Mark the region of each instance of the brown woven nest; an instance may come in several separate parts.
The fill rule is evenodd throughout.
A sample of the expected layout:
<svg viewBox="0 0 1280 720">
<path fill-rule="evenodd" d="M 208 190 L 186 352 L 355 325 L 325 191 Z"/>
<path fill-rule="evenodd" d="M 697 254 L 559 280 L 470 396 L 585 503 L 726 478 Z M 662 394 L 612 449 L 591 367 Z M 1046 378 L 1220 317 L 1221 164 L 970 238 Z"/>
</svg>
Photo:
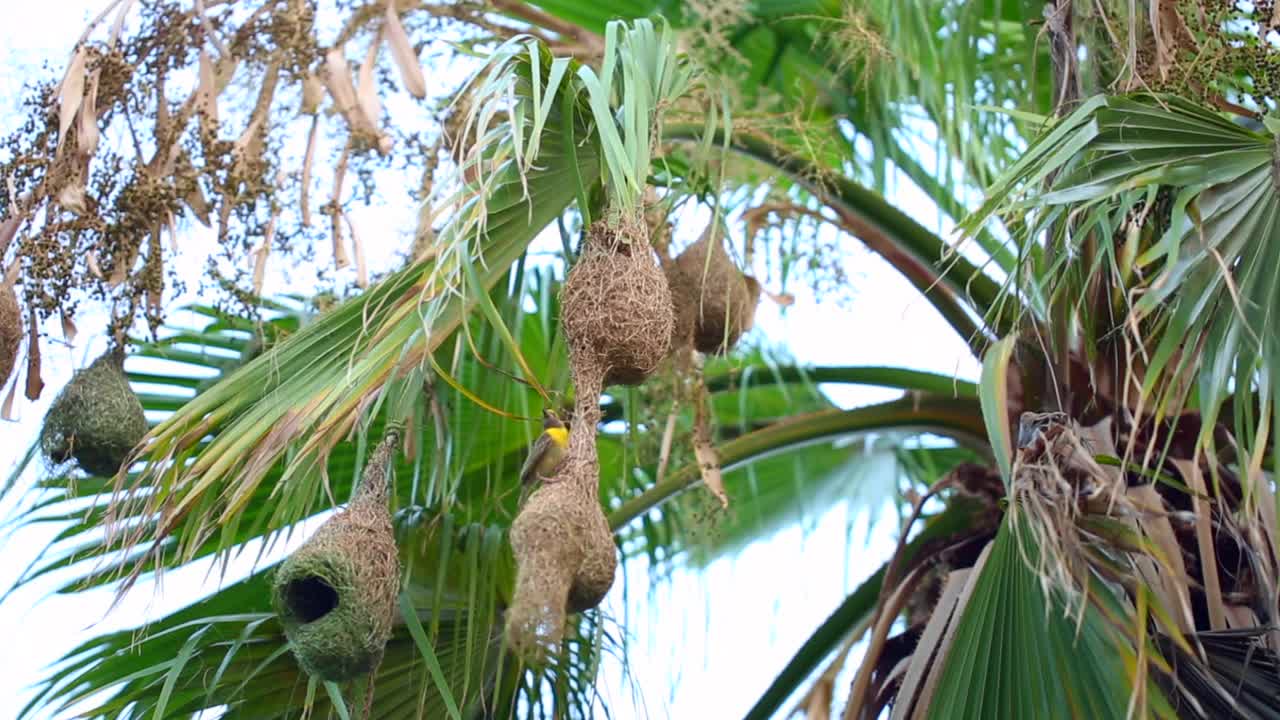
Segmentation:
<svg viewBox="0 0 1280 720">
<path fill-rule="evenodd" d="M 723 245 L 723 229 L 712 239 L 714 223 L 707 228 L 699 240 L 685 250 L 668 268 L 668 276 L 675 305 L 676 319 L 672 344 L 677 347 L 693 346 L 698 352 L 723 354 L 732 349 L 743 333 L 751 328 L 762 289 L 754 279 L 743 274 L 730 258 Z"/>
<path fill-rule="evenodd" d="M 349 506 L 332 517 L 302 546 L 280 565 L 273 580 L 273 605 L 300 666 L 309 674 L 327 681 L 343 682 L 368 673 L 380 664 L 395 618 L 400 578 L 400 565 L 388 504 L 388 476 L 400 434 L 393 429 L 370 457 L 360 485 Z"/>
<path fill-rule="evenodd" d="M 618 562 L 613 537 L 598 499 L 599 468 L 595 434 L 599 419 L 599 401 L 602 373 L 597 366 L 575 366 L 578 394 L 568 453 L 556 476 L 540 485 L 529 498 L 512 525 L 510 539 L 518 569 L 514 597 L 506 617 L 507 644 L 523 658 L 538 661 L 555 648 L 562 638 L 567 613 L 581 612 L 598 606 L 612 585 Z"/>
<path fill-rule="evenodd" d="M 56 465 L 75 459 L 82 469 L 92 474 L 107 477 L 115 475 L 132 450 L 146 434 L 148 427 L 142 406 L 123 372 L 124 347 L 118 347 L 105 353 L 87 367 L 77 372 L 54 400 L 45 418 L 40 438 L 42 449 L 48 461 Z"/>
<path fill-rule="evenodd" d="M 561 318 L 574 362 L 587 358 L 605 369 L 605 384 L 639 385 L 652 373 L 668 352 L 674 319 L 668 283 L 646 238 L 647 231 L 642 219 L 625 218 L 597 221 L 590 228 L 580 257 L 567 277 L 561 296 Z"/>
<path fill-rule="evenodd" d="M 17 298 L 12 284 L 0 280 L 0 388 L 7 382 L 16 363 L 19 347 L 22 337 L 22 320 Z"/>
</svg>

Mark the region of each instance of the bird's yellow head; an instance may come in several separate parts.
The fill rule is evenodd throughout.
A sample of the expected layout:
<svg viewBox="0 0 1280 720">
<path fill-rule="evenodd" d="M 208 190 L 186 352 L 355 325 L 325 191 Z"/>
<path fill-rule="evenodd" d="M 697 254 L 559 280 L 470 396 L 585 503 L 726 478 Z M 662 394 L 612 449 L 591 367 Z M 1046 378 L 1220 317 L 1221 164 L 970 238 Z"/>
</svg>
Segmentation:
<svg viewBox="0 0 1280 720">
<path fill-rule="evenodd" d="M 543 431 L 557 445 L 561 447 L 567 447 L 568 443 L 568 430 L 563 427 L 550 427 Z"/>
<path fill-rule="evenodd" d="M 543 420 L 544 434 L 550 438 L 558 445 L 562 447 L 567 446 L 568 440 L 568 429 L 564 422 L 550 410 L 543 410 Z"/>
</svg>

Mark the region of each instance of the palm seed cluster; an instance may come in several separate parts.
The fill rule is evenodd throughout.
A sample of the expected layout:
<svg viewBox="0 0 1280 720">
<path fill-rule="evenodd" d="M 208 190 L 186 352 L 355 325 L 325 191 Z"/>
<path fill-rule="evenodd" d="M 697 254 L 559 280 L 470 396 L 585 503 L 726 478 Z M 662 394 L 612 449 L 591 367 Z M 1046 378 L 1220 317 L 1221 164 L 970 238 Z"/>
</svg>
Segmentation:
<svg viewBox="0 0 1280 720">
<path fill-rule="evenodd" d="M 1179 0 L 1176 12 L 1161 11 L 1161 21 L 1151 27 L 1142 27 L 1140 37 L 1135 41 L 1125 38 L 1111 51 L 1123 58 L 1133 53 L 1139 87 L 1175 93 L 1244 115 L 1259 117 L 1280 100 L 1280 17 L 1276 17 L 1274 0 L 1256 0 L 1246 3 L 1233 0 Z"/>
</svg>

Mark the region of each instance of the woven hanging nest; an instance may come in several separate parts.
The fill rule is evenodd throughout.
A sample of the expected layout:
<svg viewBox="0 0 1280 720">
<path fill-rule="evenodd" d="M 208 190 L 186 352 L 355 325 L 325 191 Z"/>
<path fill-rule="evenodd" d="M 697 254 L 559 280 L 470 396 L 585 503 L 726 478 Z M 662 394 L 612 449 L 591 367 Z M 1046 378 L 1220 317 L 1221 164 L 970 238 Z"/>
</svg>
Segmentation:
<svg viewBox="0 0 1280 720">
<path fill-rule="evenodd" d="M 723 245 L 723 226 L 713 242 L 713 222 L 699 240 L 685 250 L 668 268 L 668 276 L 676 310 L 673 347 L 686 347 L 691 345 L 700 352 L 722 354 L 732 349 L 743 333 L 751 328 L 762 289 L 754 279 L 743 274 L 730 258 Z"/>
<path fill-rule="evenodd" d="M 23 335 L 21 312 L 12 284 L 0 280 L 0 389 L 8 380 L 16 363 L 19 347 Z"/>
<path fill-rule="evenodd" d="M 540 485 L 529 498 L 512 525 L 510 539 L 518 569 L 512 604 L 506 615 L 507 644 L 523 658 L 538 661 L 556 647 L 562 638 L 567 614 L 596 608 L 611 588 L 617 568 L 617 556 L 613 536 L 598 499 L 599 468 L 594 437 L 600 416 L 599 401 L 603 373 L 599 367 L 574 365 L 578 396 L 571 428 L 569 451 L 556 476 Z"/>
<path fill-rule="evenodd" d="M 625 217 L 598 221 L 589 228 L 581 255 L 567 277 L 561 296 L 561 318 L 574 363 L 589 362 L 604 368 L 606 384 L 639 385 L 649 376 L 668 353 L 674 320 L 670 291 L 666 277 L 658 265 L 647 239 L 647 229 L 642 219 Z"/>
<path fill-rule="evenodd" d="M 54 400 L 45 418 L 40 438 L 41 447 L 47 459 L 54 464 L 61 464 L 74 458 L 81 468 L 96 476 L 114 476 L 132 450 L 146 434 L 148 427 L 142 405 L 130 386 L 123 370 L 124 350 L 120 346 L 104 354 L 87 367 L 78 371 Z"/>
<path fill-rule="evenodd" d="M 388 474 L 399 440 L 399 431 L 390 431 L 369 459 L 361 484 L 348 507 L 327 520 L 313 536 L 280 565 L 273 580 L 273 605 L 300 666 L 311 676 L 334 682 L 344 682 L 372 671 L 379 665 L 392 630 L 399 590 L 400 566 L 388 504 Z"/>
</svg>

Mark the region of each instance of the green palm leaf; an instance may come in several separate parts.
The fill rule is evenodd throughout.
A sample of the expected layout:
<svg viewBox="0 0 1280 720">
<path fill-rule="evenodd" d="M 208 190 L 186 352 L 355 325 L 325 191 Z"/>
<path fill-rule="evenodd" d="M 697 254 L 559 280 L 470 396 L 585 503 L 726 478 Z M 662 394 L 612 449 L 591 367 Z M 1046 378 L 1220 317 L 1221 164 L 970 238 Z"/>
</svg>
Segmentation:
<svg viewBox="0 0 1280 720">
<path fill-rule="evenodd" d="M 1139 679 L 1132 676 L 1137 663 L 1134 647 L 1125 643 L 1124 629 L 1112 624 L 1099 606 L 1113 612 L 1118 601 L 1101 582 L 1090 581 L 1090 600 L 1078 599 L 1085 607 L 1067 606 L 1056 589 L 1048 593 L 1030 566 L 1038 551 L 1027 537 L 1006 520 L 990 549 L 990 554 L 965 605 L 959 613 L 953 641 L 942 660 L 940 680 L 928 708 L 928 718 L 1036 717 L 1041 718 L 1124 717 Z M 1161 717 L 1171 717 L 1167 705 L 1152 685 L 1148 701 Z"/>
<path fill-rule="evenodd" d="M 1233 388 L 1273 387 L 1273 370 L 1280 361 L 1280 317 L 1272 311 L 1280 300 L 1280 282 L 1274 272 L 1280 253 L 1276 219 L 1280 204 L 1274 189 L 1273 162 L 1275 139 L 1230 121 L 1218 113 L 1173 96 L 1140 95 L 1132 97 L 1095 97 L 1049 129 L 995 187 L 986 205 L 964 224 L 971 232 L 999 211 L 1014 219 L 1028 264 L 1030 285 L 1018 290 L 1034 298 L 1073 306 L 1091 276 L 1106 277 L 1119 288 L 1110 317 L 1092 316 L 1088 308 L 1080 308 L 1092 339 L 1118 328 L 1136 328 L 1149 353 L 1140 383 L 1145 405 L 1158 419 L 1176 416 L 1190 406 L 1202 415 L 1202 442 L 1211 447 L 1213 425 Z M 1075 219 L 1074 244 L 1048 264 L 1035 261 L 1040 234 L 1050 231 L 1053 243 L 1061 242 L 1067 215 Z M 1071 258 L 1096 237 L 1101 250 L 1090 267 L 1071 262 Z M 1236 417 L 1238 440 L 1250 451 L 1257 420 Z M 1131 215 L 1139 213 L 1153 217 L 1148 227 L 1138 230 Z M 1195 380 L 1196 396 L 1186 397 L 1187 379 Z M 1057 175 L 1047 190 L 1039 190 L 1040 182 Z M 1201 349 L 1194 360 L 1183 348 Z"/>
</svg>

